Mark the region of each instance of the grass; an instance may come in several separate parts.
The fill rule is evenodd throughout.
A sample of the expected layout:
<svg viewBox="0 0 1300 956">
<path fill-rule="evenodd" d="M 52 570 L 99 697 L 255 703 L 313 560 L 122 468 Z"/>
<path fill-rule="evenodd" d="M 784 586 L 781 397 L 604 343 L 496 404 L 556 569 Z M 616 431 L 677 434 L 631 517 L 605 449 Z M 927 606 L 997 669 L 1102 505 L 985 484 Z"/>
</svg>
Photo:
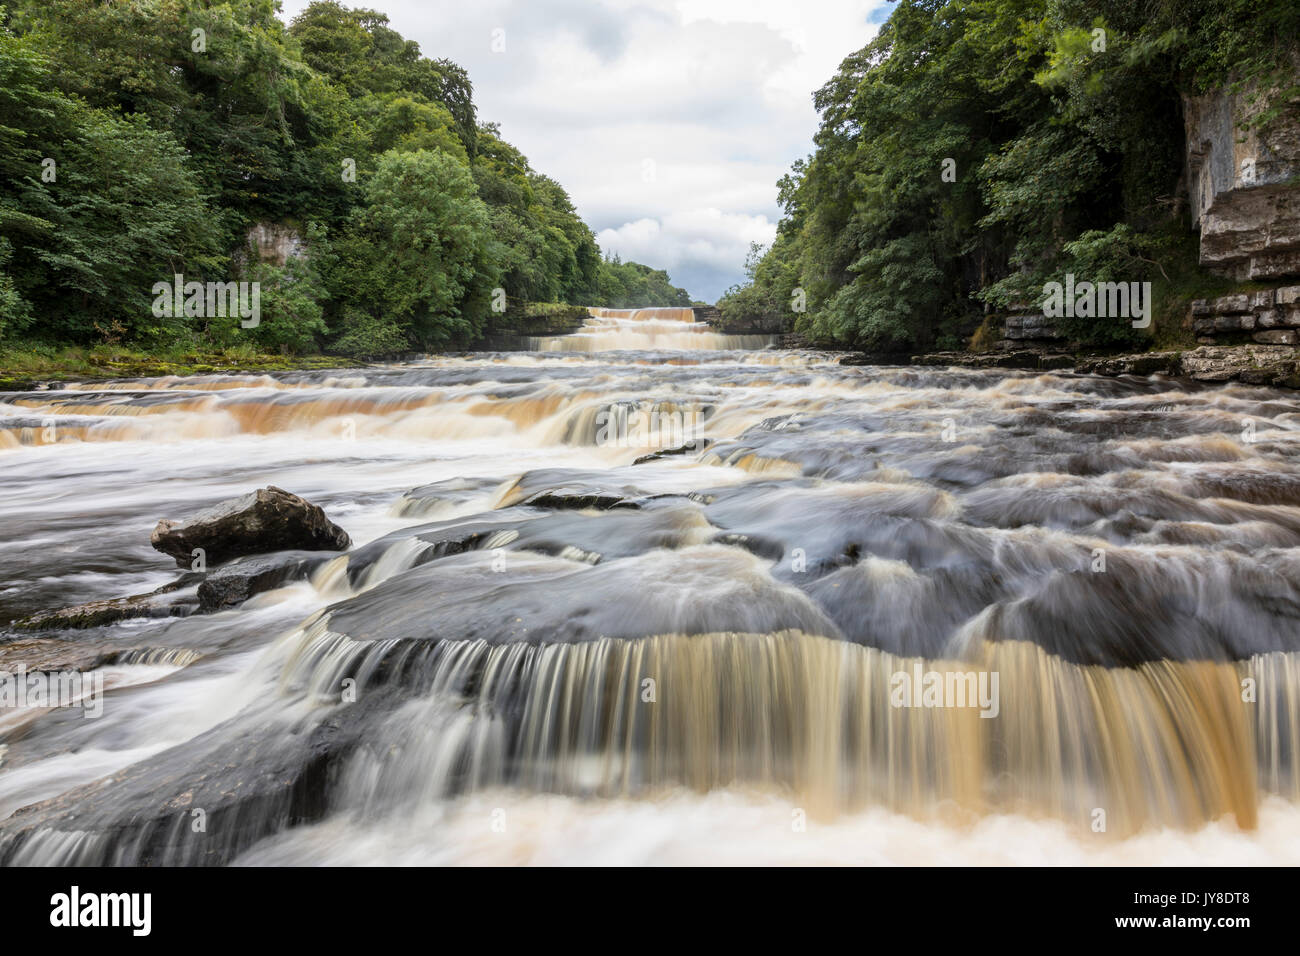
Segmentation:
<svg viewBox="0 0 1300 956">
<path fill-rule="evenodd" d="M 0 390 L 19 390 L 38 381 L 74 381 L 251 371 L 268 371 L 346 367 L 361 364 L 337 357 L 319 355 L 291 356 L 259 352 L 246 345 L 216 349 L 187 346 L 177 346 L 151 351 L 145 351 L 121 345 L 97 345 L 89 348 L 75 347 L 58 348 L 34 343 L 21 343 L 0 348 Z"/>
</svg>

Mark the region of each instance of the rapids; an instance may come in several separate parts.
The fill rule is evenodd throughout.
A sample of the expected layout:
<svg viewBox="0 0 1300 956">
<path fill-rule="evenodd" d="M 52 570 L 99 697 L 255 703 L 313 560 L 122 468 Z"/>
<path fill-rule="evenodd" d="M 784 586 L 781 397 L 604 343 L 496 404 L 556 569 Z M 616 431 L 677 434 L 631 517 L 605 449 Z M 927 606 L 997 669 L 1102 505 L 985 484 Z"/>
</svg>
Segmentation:
<svg viewBox="0 0 1300 956">
<path fill-rule="evenodd" d="M 773 862 L 1300 863 L 1300 396 L 1284 391 L 1148 379 L 933 368 L 839 366 L 835 355 L 761 348 L 767 341 L 714 334 L 686 309 L 594 310 L 586 328 L 520 353 L 479 353 L 349 370 L 116 381 L 0 395 L 0 668 L 100 654 L 106 691 L 98 720 L 73 707 L 0 710 L 0 861 L 7 864 L 558 863 Z M 350 533 L 355 547 L 302 579 L 216 614 L 134 619 L 84 631 L 20 632 L 12 622 L 41 610 L 148 591 L 175 579 L 171 561 L 148 546 L 151 527 L 270 483 L 307 497 Z M 996 712 L 929 698 L 898 706 L 899 675 L 961 686 L 963 675 L 997 675 Z"/>
</svg>

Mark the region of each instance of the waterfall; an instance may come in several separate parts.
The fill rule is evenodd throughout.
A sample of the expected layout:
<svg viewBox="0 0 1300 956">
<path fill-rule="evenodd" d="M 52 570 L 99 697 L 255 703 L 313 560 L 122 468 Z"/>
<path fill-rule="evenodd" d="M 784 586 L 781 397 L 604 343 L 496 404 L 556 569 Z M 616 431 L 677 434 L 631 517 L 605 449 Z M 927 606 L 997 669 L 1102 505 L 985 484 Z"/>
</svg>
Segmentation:
<svg viewBox="0 0 1300 956">
<path fill-rule="evenodd" d="M 1 394 L 0 671 L 79 676 L 102 691 L 101 708 L 30 705 L 0 711 L 0 863 L 171 864 L 644 860 L 856 861 L 910 862 L 913 850 L 944 860 L 1288 861 L 1300 818 L 1300 399 L 1285 390 L 1002 370 L 841 366 L 824 353 L 755 348 L 696 323 L 691 309 L 594 310 L 585 329 L 525 353 L 476 353 L 359 369 L 146 379 Z M 65 606 L 134 595 L 180 601 L 197 586 L 148 547 L 149 528 L 270 483 L 310 498 L 351 535 L 354 546 L 227 610 L 154 615 L 61 632 L 18 629 L 11 622 Z M 809 822 L 806 843 L 785 842 L 792 820 Z"/>
<path fill-rule="evenodd" d="M 619 310 L 591 307 L 583 327 L 569 335 L 529 339 L 529 349 L 541 352 L 597 352 L 621 350 L 649 351 L 762 349 L 774 343 L 773 337 L 760 335 L 733 335 L 717 333 L 706 323 L 696 321 L 692 308 L 661 307 Z"/>
</svg>

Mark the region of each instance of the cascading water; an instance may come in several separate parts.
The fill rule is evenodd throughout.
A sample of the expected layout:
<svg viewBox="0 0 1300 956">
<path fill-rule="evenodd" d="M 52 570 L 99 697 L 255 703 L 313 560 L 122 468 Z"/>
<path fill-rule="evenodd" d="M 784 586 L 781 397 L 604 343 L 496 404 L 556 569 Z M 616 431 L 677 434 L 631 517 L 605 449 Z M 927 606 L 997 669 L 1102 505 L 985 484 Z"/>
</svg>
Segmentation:
<svg viewBox="0 0 1300 956">
<path fill-rule="evenodd" d="M 131 619 L 88 629 L 0 633 L 0 667 L 104 674 L 103 716 L 88 720 L 78 708 L 18 707 L 0 715 L 0 861 L 9 863 L 762 862 L 1296 862 L 1300 823 L 1300 402 L 1293 393 L 1247 387 L 995 371 L 842 367 L 828 354 L 754 349 L 695 325 L 691 310 L 594 311 L 588 328 L 528 353 L 485 354 L 339 372 L 156 379 L 0 395 L 0 456 L 4 463 L 1 619 L 158 588 L 176 575 L 147 543 L 152 524 L 271 483 L 309 497 L 352 534 L 354 548 L 278 588 L 217 614 Z"/>
<path fill-rule="evenodd" d="M 718 350 L 762 348 L 774 343 L 773 337 L 760 335 L 734 335 L 717 333 L 707 323 L 697 321 L 691 308 L 647 308 L 618 310 L 590 307 L 588 318 L 581 329 L 570 335 L 529 339 L 529 349 L 540 352 L 559 351 L 593 352 L 617 350 L 635 350 L 640 351 L 698 349 Z"/>
</svg>

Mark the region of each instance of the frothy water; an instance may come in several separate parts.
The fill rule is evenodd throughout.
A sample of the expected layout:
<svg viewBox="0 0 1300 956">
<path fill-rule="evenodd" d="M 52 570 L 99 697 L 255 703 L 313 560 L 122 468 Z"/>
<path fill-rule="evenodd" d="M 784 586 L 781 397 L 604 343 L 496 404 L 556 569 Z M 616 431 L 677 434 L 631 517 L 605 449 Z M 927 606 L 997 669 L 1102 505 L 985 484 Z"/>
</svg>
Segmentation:
<svg viewBox="0 0 1300 956">
<path fill-rule="evenodd" d="M 108 678 L 99 720 L 68 707 L 0 711 L 0 860 L 10 863 L 1115 863 L 1296 862 L 1300 793 L 1300 402 L 1294 393 L 1248 387 L 980 370 L 840 367 L 833 356 L 715 334 L 687 309 L 595 310 L 585 329 L 523 353 L 489 353 L 354 370 L 156 379 L 0 395 L 0 456 L 3 460 L 0 623 L 64 605 L 141 593 L 173 580 L 172 562 L 148 547 L 151 526 L 270 483 L 310 498 L 353 536 L 354 548 L 288 585 L 218 614 L 136 619 L 79 631 L 2 631 L 3 666 L 94 667 Z"/>
<path fill-rule="evenodd" d="M 650 308 L 617 310 L 592 307 L 582 328 L 570 335 L 550 337 L 534 337 L 529 340 L 529 349 L 541 352 L 559 351 L 594 352 L 620 350 L 697 350 L 758 349 L 774 344 L 774 337 L 759 335 L 736 335 L 717 333 L 706 323 L 696 321 L 692 308 Z"/>
</svg>

